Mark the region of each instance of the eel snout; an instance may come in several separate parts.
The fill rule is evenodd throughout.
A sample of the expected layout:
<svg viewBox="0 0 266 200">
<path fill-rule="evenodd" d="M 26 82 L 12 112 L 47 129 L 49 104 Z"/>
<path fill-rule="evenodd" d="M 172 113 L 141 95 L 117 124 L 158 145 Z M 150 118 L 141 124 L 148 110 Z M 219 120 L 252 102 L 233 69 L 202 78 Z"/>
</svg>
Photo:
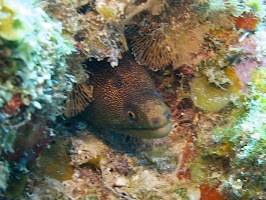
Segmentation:
<svg viewBox="0 0 266 200">
<path fill-rule="evenodd" d="M 147 126 L 151 129 L 146 131 L 146 133 L 143 133 L 142 137 L 149 138 L 159 138 L 167 136 L 171 131 L 172 130 L 172 126 L 170 109 L 166 106 L 164 102 L 159 99 L 152 102 L 149 102 L 145 105 L 148 110 L 149 108 L 149 112 L 146 113 L 147 121 L 149 125 Z"/>
</svg>

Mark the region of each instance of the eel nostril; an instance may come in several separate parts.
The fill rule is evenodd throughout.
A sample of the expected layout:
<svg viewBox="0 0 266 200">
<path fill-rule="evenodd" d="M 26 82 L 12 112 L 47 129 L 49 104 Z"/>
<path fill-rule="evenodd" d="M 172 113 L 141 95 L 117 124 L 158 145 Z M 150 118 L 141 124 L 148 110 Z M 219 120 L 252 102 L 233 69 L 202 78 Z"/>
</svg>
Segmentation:
<svg viewBox="0 0 266 200">
<path fill-rule="evenodd" d="M 168 111 L 167 110 L 164 114 L 164 115 L 167 119 L 168 120 L 172 117 L 171 113 Z"/>
<path fill-rule="evenodd" d="M 158 126 L 159 124 L 159 119 L 158 118 L 154 118 L 153 117 L 152 122 L 154 126 Z"/>
<path fill-rule="evenodd" d="M 155 126 L 156 127 L 160 125 L 160 118 L 152 118 L 152 121 L 151 119 L 153 126 Z M 168 111 L 164 112 L 163 114 L 166 118 L 168 120 L 172 117 L 170 112 Z"/>
</svg>

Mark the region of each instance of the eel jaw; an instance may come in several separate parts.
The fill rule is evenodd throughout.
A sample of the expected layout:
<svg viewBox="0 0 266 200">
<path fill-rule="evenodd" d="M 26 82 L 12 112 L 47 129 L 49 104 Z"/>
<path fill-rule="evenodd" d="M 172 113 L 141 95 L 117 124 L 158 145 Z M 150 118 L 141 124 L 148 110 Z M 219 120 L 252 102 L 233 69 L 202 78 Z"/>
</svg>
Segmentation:
<svg viewBox="0 0 266 200">
<path fill-rule="evenodd" d="M 171 132 L 172 128 L 172 123 L 170 120 L 163 126 L 159 127 L 155 129 L 127 129 L 114 130 L 115 132 L 123 134 L 132 136 L 133 137 L 139 138 L 150 139 L 162 138 L 166 136 Z"/>
</svg>

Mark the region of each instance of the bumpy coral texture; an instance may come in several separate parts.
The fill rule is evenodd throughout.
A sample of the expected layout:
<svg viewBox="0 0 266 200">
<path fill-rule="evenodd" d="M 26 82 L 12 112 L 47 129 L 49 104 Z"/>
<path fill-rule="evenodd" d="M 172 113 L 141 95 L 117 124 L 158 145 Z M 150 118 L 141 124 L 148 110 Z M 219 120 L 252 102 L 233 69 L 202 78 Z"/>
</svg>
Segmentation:
<svg viewBox="0 0 266 200">
<path fill-rule="evenodd" d="M 19 155 L 23 155 L 23 152 L 16 152 L 17 149 L 26 149 L 34 146 L 38 137 L 46 133 L 49 134 L 46 122 L 50 120 L 54 120 L 57 115 L 62 114 L 64 106 L 63 103 L 65 96 L 62 92 L 71 81 L 66 73 L 67 66 L 66 61 L 66 56 L 74 51 L 74 46 L 62 36 L 62 28 L 61 23 L 52 21 L 45 12 L 41 9 L 32 5 L 28 2 L 16 1 L 0 1 L 0 86 L 0 147 L 1 163 L 5 163 L 3 155 L 10 159 Z M 5 189 L 5 185 L 6 175 L 0 177 L 1 184 L 0 189 Z M 8 172 L 8 166 L 2 165 L 7 167 L 6 172 Z M 18 155 L 11 156 L 11 153 Z"/>
<path fill-rule="evenodd" d="M 126 14 L 125 8 L 126 10 L 127 3 L 123 1 L 107 1 L 103 0 L 99 1 L 84 1 L 80 2 L 75 0 L 71 1 L 56 0 L 52 5 L 47 2 L 42 2 L 45 10 L 53 17 L 61 21 L 65 29 L 65 34 L 74 41 L 75 45 L 80 52 L 75 56 L 81 61 L 91 57 L 101 60 L 108 57 L 112 66 L 118 66 L 118 59 L 125 50 L 127 50 L 127 46 L 123 31 L 123 25 L 122 21 Z"/>
<path fill-rule="evenodd" d="M 159 5 L 151 7 L 154 9 L 147 9 L 134 17 L 133 20 L 135 22 L 128 25 L 126 34 L 129 40 L 130 47 L 138 62 L 154 70 L 162 69 L 169 65 L 173 65 L 174 68 L 178 68 L 181 66 L 194 64 L 193 58 L 201 52 L 204 40 L 203 39 L 212 29 L 217 28 L 229 31 L 235 26 L 234 17 L 237 17 L 245 11 L 249 10 L 249 7 L 239 1 L 230 1 L 226 3 L 223 1 L 209 0 L 211 1 L 197 1 L 193 2 L 189 1 L 156 1 Z M 154 4 L 148 4 L 147 0 L 148 7 Z M 158 7 L 157 12 L 153 12 Z"/>
</svg>

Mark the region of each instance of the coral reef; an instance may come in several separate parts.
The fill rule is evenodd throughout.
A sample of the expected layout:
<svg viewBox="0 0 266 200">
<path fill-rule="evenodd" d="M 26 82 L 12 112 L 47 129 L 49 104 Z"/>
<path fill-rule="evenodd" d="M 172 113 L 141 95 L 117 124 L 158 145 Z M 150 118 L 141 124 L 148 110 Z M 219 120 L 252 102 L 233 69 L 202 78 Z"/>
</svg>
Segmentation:
<svg viewBox="0 0 266 200">
<path fill-rule="evenodd" d="M 124 37 L 122 20 L 126 17 L 127 2 L 123 1 L 95 1 L 91 0 L 87 1 L 80 1 L 76 0 L 70 1 L 57 0 L 52 3 L 45 1 L 41 1 L 45 10 L 55 18 L 63 23 L 65 35 L 73 41 L 79 52 L 76 56 L 79 61 L 83 61 L 88 58 L 95 58 L 102 61 L 104 58 L 108 58 L 112 66 L 118 66 L 118 58 L 121 57 L 121 53 L 127 50 L 127 45 L 125 37 Z"/>
<path fill-rule="evenodd" d="M 199 54 L 204 41 L 204 36 L 217 27 L 227 31 L 231 30 L 234 26 L 234 19 L 230 12 L 234 5 L 238 11 L 239 9 L 233 4 L 226 5 L 223 1 L 212 1 L 201 4 L 189 1 L 158 1 L 157 4 L 162 4 L 159 11 L 155 13 L 148 10 L 139 14 L 142 16 L 136 18 L 133 24 L 128 26 L 127 36 L 129 40 L 130 47 L 138 62 L 155 70 L 166 67 L 171 64 L 175 68 L 185 65 L 193 64 L 192 60 L 193 56 Z M 219 21 L 215 16 L 219 15 Z"/>
<path fill-rule="evenodd" d="M 259 199 L 265 196 L 264 188 L 265 180 L 264 167 L 265 169 L 265 153 L 264 155 L 265 148 L 265 93 L 255 89 L 251 89 L 253 90 L 251 99 L 248 100 L 246 104 L 244 113 L 239 116 L 239 120 L 232 120 L 235 122 L 230 124 L 230 126 L 226 125 L 212 130 L 211 134 L 215 143 L 207 150 L 209 155 L 213 155 L 222 159 L 230 155 L 229 173 L 225 176 L 227 177 L 222 181 L 222 186 L 227 192 L 228 198 L 241 199 L 245 199 L 254 198 Z M 257 88 L 255 83 L 251 86 Z M 233 127 L 232 124 L 236 124 Z"/>
<path fill-rule="evenodd" d="M 169 0 L 85 0 L 71 0 L 37 1 L 33 4 L 14 1 L 0 1 L 0 123 L 0 192 L 0 198 L 39 199 L 200 199 L 265 199 L 266 165 L 266 112 L 266 58 L 265 0 L 185 0 L 181 1 Z M 93 101 L 93 88 L 85 83 L 93 74 L 82 65 L 85 59 L 99 61 L 105 59 L 110 63 L 110 71 L 120 63 L 119 59 L 128 48 L 133 54 L 137 62 L 146 68 L 172 114 L 173 129 L 167 137 L 152 140 L 140 139 L 88 126 L 82 117 L 71 117 L 81 112 Z M 50 17 L 60 21 L 52 21 Z M 78 92 L 80 98 L 75 98 Z"/>
<path fill-rule="evenodd" d="M 206 1 L 168 1 L 157 1 L 158 5 L 145 10 L 134 17 L 131 23 L 127 27 L 126 35 L 129 40 L 130 48 L 135 56 L 137 61 L 141 64 L 149 67 L 154 70 L 162 69 L 171 64 L 175 69 L 183 65 L 192 65 L 197 63 L 194 57 L 204 52 L 202 48 L 205 42 L 205 36 L 211 34 L 214 30 L 218 29 L 229 36 L 239 34 L 234 26 L 250 31 L 257 29 L 258 22 L 265 14 L 265 8 L 263 2 L 259 1 L 248 1 L 244 3 L 240 1 L 229 1 L 227 2 L 214 0 Z M 230 40 L 224 38 L 223 41 L 229 42 Z M 145 3 L 148 4 L 149 0 Z"/>
<path fill-rule="evenodd" d="M 61 92 L 65 89 L 65 84 L 70 81 L 66 74 L 66 56 L 75 50 L 72 44 L 61 35 L 62 31 L 61 23 L 52 21 L 44 11 L 40 8 L 35 6 L 29 2 L 24 3 L 20 1 L 6 1 L 0 1 L 0 13 L 0 59 L 1 57 L 0 66 L 0 134 L 1 134 L 0 141 L 0 159 L 3 167 L 7 165 L 5 160 L 15 160 L 34 147 L 34 146 L 40 138 L 47 138 L 52 132 L 47 125 L 47 122 L 55 119 L 55 117 L 63 112 L 65 95 Z M 6 188 L 5 182 L 7 178 L 8 169 L 3 169 L 6 173 L 1 174 L 0 180 L 1 184 L 0 190 Z"/>
</svg>

